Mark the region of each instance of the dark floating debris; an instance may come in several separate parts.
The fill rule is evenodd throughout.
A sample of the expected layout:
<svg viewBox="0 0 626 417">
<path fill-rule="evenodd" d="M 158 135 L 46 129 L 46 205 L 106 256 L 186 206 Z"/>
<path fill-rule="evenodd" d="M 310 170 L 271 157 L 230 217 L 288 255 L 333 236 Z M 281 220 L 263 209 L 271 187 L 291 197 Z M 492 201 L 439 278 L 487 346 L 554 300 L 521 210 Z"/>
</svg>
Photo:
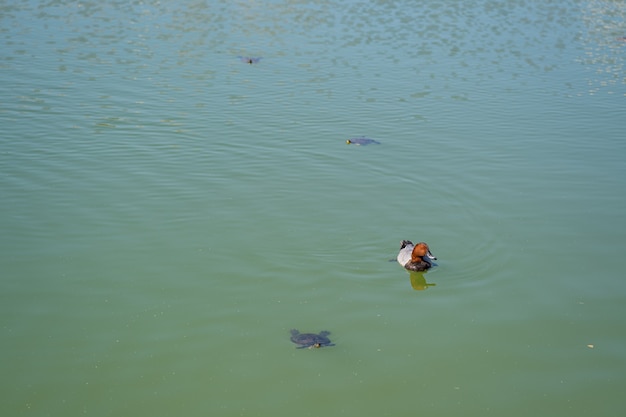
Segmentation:
<svg viewBox="0 0 626 417">
<path fill-rule="evenodd" d="M 238 56 L 238 57 L 241 61 L 241 62 L 249 64 L 254 64 L 259 63 L 259 61 L 263 58 L 261 57 L 256 57 L 242 56 Z"/>
</svg>

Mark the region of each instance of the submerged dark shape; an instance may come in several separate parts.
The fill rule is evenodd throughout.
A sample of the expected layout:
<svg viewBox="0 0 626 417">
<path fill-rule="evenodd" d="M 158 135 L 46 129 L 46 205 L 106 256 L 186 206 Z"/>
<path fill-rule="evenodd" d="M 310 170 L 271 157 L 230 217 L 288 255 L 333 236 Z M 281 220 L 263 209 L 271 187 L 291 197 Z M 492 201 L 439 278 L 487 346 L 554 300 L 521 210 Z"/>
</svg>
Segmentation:
<svg viewBox="0 0 626 417">
<path fill-rule="evenodd" d="M 351 138 L 346 141 L 347 144 L 361 145 L 366 146 L 364 145 L 375 144 L 379 144 L 381 143 L 373 139 L 368 138 L 361 136 L 363 137 Z"/>
<path fill-rule="evenodd" d="M 259 62 L 262 58 L 263 57 L 256 57 L 242 56 L 238 56 L 239 59 L 244 63 L 251 64 L 255 64 Z"/>
<path fill-rule="evenodd" d="M 330 340 L 327 336 L 331 333 L 327 331 L 322 331 L 318 334 L 310 333 L 301 333 L 295 329 L 291 329 L 291 341 L 296 344 L 298 349 L 307 348 L 319 348 L 325 346 L 335 346 Z"/>
</svg>

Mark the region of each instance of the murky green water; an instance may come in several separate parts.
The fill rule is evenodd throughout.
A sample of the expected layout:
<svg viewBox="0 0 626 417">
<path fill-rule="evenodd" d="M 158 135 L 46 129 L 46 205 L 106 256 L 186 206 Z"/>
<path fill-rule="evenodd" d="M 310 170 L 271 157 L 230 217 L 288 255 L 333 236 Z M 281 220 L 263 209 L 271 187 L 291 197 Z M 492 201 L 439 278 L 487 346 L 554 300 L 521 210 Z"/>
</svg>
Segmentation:
<svg viewBox="0 0 626 417">
<path fill-rule="evenodd" d="M 486 415 L 615 416 L 624 411 L 626 286 L 620 261 L 626 249 L 626 158 L 625 3 L 614 1 L 328 1 L 116 2 L 0 2 L 1 68 L 0 136 L 1 414 L 9 416 L 175 416 L 331 416 Z M 439 259 L 436 268 L 424 274 L 409 274 L 393 261 L 401 239 L 426 240 Z M 330 331 L 334 347 L 298 350 L 288 339 L 291 327 L 306 332 Z M 380 141 L 380 145 L 347 146 L 346 139 L 363 135 Z M 242 63 L 238 56 L 263 57 L 257 64 Z"/>
</svg>

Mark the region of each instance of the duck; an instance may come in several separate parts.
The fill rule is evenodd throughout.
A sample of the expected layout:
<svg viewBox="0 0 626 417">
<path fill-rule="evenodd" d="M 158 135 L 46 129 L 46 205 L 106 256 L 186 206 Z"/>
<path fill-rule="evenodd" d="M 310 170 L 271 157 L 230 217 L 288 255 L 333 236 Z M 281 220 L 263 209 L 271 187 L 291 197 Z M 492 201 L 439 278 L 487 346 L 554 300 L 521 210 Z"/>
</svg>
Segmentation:
<svg viewBox="0 0 626 417">
<path fill-rule="evenodd" d="M 428 245 L 424 242 L 420 242 L 415 244 L 408 240 L 402 240 L 400 250 L 397 256 L 398 263 L 408 270 L 413 271 L 425 271 L 433 266 L 432 260 L 438 260 L 431 252 Z"/>
</svg>

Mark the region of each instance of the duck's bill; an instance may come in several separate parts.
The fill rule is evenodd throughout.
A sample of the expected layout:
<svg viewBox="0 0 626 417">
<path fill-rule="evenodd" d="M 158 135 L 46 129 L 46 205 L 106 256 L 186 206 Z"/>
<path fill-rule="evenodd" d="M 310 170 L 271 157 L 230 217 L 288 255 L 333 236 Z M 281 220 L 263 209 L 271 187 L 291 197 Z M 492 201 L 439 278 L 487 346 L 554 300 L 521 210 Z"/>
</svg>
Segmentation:
<svg viewBox="0 0 626 417">
<path fill-rule="evenodd" d="M 432 260 L 437 260 L 437 258 L 432 254 L 430 250 L 428 250 L 427 257 Z"/>
</svg>

